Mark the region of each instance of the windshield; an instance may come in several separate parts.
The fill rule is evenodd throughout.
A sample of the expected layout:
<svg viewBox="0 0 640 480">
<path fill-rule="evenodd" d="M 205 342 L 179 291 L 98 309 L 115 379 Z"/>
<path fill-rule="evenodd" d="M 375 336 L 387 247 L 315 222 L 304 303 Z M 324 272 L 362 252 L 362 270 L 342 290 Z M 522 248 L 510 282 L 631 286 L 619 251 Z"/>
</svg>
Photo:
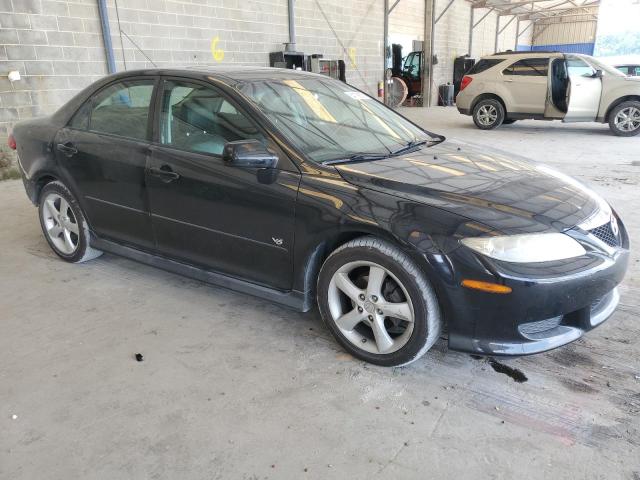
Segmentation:
<svg viewBox="0 0 640 480">
<path fill-rule="evenodd" d="M 289 140 L 315 162 L 345 159 L 356 156 L 377 155 L 388 155 L 414 143 L 429 141 L 440 142 L 442 137 L 425 132 L 376 100 L 342 82 L 320 78 L 304 79 L 273 81 L 259 81 L 243 84 L 238 88 L 257 105 Z"/>
</svg>

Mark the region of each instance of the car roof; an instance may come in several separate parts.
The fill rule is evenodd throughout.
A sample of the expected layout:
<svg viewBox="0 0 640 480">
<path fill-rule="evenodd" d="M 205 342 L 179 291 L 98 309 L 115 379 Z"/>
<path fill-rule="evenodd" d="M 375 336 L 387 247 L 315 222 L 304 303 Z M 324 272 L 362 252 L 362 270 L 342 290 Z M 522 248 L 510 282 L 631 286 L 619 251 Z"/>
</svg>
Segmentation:
<svg viewBox="0 0 640 480">
<path fill-rule="evenodd" d="M 261 80 L 290 80 L 320 77 L 324 79 L 328 78 L 327 76 L 305 71 L 280 68 L 253 66 L 231 65 L 189 65 L 185 67 L 153 68 L 133 71 L 119 72 L 115 75 L 122 77 L 141 75 L 165 75 L 188 76 L 196 78 L 201 77 L 208 77 L 212 76 L 225 81 L 225 83 L 232 84 L 248 81 Z"/>
</svg>

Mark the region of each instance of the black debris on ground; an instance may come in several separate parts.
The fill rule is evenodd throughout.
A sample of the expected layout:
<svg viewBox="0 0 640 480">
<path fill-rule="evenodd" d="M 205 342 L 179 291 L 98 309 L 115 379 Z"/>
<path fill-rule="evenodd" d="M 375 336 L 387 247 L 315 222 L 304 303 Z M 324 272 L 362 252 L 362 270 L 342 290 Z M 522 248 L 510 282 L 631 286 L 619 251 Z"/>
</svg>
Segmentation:
<svg viewBox="0 0 640 480">
<path fill-rule="evenodd" d="M 488 362 L 495 372 L 504 374 L 508 376 L 518 383 L 525 383 L 528 379 L 524 373 L 520 370 L 501 363 L 491 357 Z"/>
<path fill-rule="evenodd" d="M 138 362 L 142 362 L 144 359 L 143 355 L 140 353 L 136 353 L 135 356 L 136 361 Z"/>
</svg>

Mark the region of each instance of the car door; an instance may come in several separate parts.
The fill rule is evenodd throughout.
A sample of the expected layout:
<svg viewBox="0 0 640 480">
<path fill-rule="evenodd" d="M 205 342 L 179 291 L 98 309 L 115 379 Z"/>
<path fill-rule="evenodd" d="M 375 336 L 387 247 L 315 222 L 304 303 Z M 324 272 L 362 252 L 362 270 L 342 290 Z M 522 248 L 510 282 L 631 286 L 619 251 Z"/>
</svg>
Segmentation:
<svg viewBox="0 0 640 480">
<path fill-rule="evenodd" d="M 563 120 L 565 122 L 574 122 L 595 121 L 597 116 L 602 92 L 602 78 L 596 74 L 596 69 L 581 58 L 575 56 L 567 55 L 566 58 L 569 81 L 568 108 L 567 113 Z"/>
<path fill-rule="evenodd" d="M 505 86 L 511 97 L 507 110 L 514 113 L 544 114 L 546 103 L 548 88 L 548 75 L 550 58 L 546 57 L 533 57 L 520 59 L 504 69 L 502 73 Z"/>
<path fill-rule="evenodd" d="M 154 248 L 154 242 L 145 184 L 145 169 L 152 128 L 151 108 L 156 77 L 132 77 L 109 84 L 92 96 L 74 115 L 67 126 L 59 131 L 54 142 L 57 162 L 64 178 L 80 196 L 79 200 L 84 209 L 92 229 L 99 236 L 143 248 Z"/>
<path fill-rule="evenodd" d="M 237 103 L 209 84 L 178 78 L 163 78 L 157 104 L 157 140 L 151 148 L 147 174 L 152 221 L 159 251 L 165 255 L 192 264 L 253 282 L 284 290 L 291 289 L 295 207 L 300 175 L 296 167 L 266 134 Z M 277 168 L 270 170 L 229 166 L 222 159 L 222 151 L 226 142 L 257 138 L 280 156 Z"/>
</svg>

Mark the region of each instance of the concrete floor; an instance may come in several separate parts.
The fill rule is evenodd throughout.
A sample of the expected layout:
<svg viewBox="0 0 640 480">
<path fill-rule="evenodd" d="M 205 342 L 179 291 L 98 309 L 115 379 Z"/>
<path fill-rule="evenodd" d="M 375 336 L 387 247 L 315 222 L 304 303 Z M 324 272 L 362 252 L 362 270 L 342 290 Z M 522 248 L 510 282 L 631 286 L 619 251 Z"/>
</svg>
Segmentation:
<svg viewBox="0 0 640 480">
<path fill-rule="evenodd" d="M 314 314 L 303 315 L 254 298 L 212 287 L 110 255 L 82 265 L 68 265 L 55 257 L 43 239 L 37 219 L 19 181 L 0 182 L 0 446 L 0 479 L 116 479 L 415 478 L 640 479 L 640 266 L 638 252 L 633 255 L 619 310 L 609 321 L 574 344 L 549 353 L 506 362 L 529 377 L 523 384 L 493 370 L 487 361 L 449 351 L 441 340 L 423 359 L 404 369 L 385 369 L 364 364 L 343 353 Z M 452 108 L 405 109 L 408 116 L 444 135 L 540 159 L 586 182 L 611 201 L 626 222 L 633 238 L 640 239 L 640 139 L 612 137 L 605 126 L 522 121 L 489 133 L 480 131 Z M 145 355 L 142 364 L 133 359 L 137 351 Z"/>
</svg>

